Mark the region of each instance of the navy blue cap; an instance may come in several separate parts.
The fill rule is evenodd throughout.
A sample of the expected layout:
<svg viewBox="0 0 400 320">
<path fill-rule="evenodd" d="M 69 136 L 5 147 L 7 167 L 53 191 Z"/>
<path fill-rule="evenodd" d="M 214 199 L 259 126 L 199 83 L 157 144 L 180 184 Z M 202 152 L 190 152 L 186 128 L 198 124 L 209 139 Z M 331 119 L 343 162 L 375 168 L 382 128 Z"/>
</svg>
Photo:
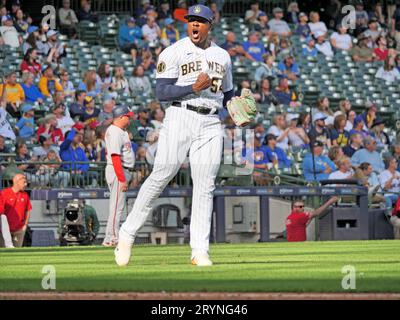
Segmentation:
<svg viewBox="0 0 400 320">
<path fill-rule="evenodd" d="M 207 20 L 211 23 L 212 23 L 214 18 L 214 14 L 212 10 L 206 6 L 202 5 L 198 4 L 200 5 L 195 5 L 190 7 L 188 11 L 188 14 L 183 18 L 187 19 L 191 16 L 195 16 L 203 18 Z"/>
<path fill-rule="evenodd" d="M 130 117 L 134 115 L 132 111 L 126 106 L 122 105 L 121 105 L 113 108 L 112 112 L 113 118 L 117 118 L 123 116 L 128 116 Z"/>
</svg>

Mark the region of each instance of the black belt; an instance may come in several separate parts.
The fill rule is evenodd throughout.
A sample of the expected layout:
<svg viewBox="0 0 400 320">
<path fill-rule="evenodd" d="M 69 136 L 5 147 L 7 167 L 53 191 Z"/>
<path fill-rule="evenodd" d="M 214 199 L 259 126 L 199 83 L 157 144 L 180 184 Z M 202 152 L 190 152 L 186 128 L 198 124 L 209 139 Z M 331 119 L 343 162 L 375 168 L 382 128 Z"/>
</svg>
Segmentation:
<svg viewBox="0 0 400 320">
<path fill-rule="evenodd" d="M 192 111 L 196 112 L 200 114 L 206 115 L 211 114 L 215 114 L 219 113 L 217 111 L 213 113 L 213 109 L 212 109 L 205 107 L 199 107 L 188 104 L 186 104 L 186 109 Z M 181 102 L 174 101 L 173 103 L 172 101 L 172 106 L 179 107 L 184 107 Z"/>
</svg>

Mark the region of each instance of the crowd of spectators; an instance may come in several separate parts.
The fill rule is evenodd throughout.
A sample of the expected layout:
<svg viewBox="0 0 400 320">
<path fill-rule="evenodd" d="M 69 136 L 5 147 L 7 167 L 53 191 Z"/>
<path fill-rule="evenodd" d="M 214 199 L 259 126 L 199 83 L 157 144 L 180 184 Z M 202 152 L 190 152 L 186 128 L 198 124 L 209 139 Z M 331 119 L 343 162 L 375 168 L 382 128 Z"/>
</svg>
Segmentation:
<svg viewBox="0 0 400 320">
<path fill-rule="evenodd" d="M 384 164 L 383 151 L 389 153 L 396 159 L 400 150 L 396 141 L 391 141 L 386 133 L 385 122 L 377 116 L 379 106 L 371 102 L 366 104 L 364 113 L 357 114 L 347 99 L 341 101 L 338 110 L 331 110 L 329 96 L 320 97 L 311 107 L 311 112 L 296 112 L 303 104 L 296 86 L 303 69 L 295 58 L 295 53 L 306 57 L 333 56 L 339 51 L 347 51 L 355 63 L 383 61 L 383 65 L 377 71 L 375 81 L 398 82 L 400 77 L 400 8 L 385 12 L 379 4 L 366 7 L 358 0 L 356 7 L 356 29 L 349 30 L 341 24 L 341 2 L 332 0 L 322 15 L 317 10 L 301 12 L 302 4 L 293 2 L 286 8 L 274 8 L 271 13 L 261 11 L 258 1 L 251 1 L 243 17 L 250 32 L 244 42 L 239 42 L 233 30 L 226 33 L 225 42 L 218 44 L 228 51 L 233 61 L 259 62 L 259 67 L 251 77 L 236 84 L 238 94 L 245 88 L 252 88 L 256 100 L 260 105 L 289 107 L 290 112 L 274 115 L 271 127 L 261 130 L 258 123 L 253 128 L 261 131 L 253 146 L 243 148 L 244 159 L 253 161 L 259 170 L 290 168 L 293 164 L 292 151 L 307 150 L 302 167 L 304 179 L 311 181 L 338 177 L 351 179 L 361 172 L 366 176 L 370 167 L 375 173 L 383 194 L 392 194 L 398 179 L 385 179 L 390 171 Z M 0 144 L 11 139 L 15 145 L 16 160 L 25 163 L 18 167 L 25 171 L 30 182 L 37 181 L 38 185 L 52 185 L 67 186 L 71 179 L 85 180 L 95 186 L 100 178 L 90 170 L 90 164 L 105 160 L 104 133 L 111 121 L 111 112 L 121 94 L 136 97 L 155 97 L 149 73 L 155 72 L 157 57 L 162 50 L 185 36 L 185 16 L 190 2 L 182 0 L 173 9 L 166 0 L 157 9 L 147 0 L 143 0 L 139 9 L 134 15 L 121 22 L 117 37 L 118 49 L 130 55 L 134 66 L 132 74 L 126 74 L 124 66 L 102 64 L 92 69 L 82 70 L 81 82 L 77 86 L 69 80 L 70 72 L 61 66 L 62 59 L 68 55 L 64 42 L 60 41 L 60 33 L 71 39 L 77 37 L 77 24 L 82 21 L 99 22 L 99 15 L 93 11 L 89 0 L 82 0 L 78 10 L 72 10 L 70 0 L 62 0 L 62 7 L 58 9 L 59 29 L 53 30 L 46 24 L 34 25 L 27 8 L 21 7 L 19 1 L 11 0 L 11 11 L 7 12 L 4 0 L 0 3 L 0 45 L 23 49 L 24 57 L 19 70 L 8 73 L 0 86 Z M 128 129 L 137 158 L 151 166 L 156 152 L 158 135 L 164 116 L 163 107 L 155 100 L 140 107 Z M 224 1 L 214 1 L 210 5 L 216 16 L 216 22 L 221 19 Z M 303 47 L 294 47 L 291 37 L 301 37 Z M 232 127 L 232 123 L 225 113 L 220 113 L 226 127 Z M 36 110 L 41 109 L 47 110 L 43 117 L 38 117 Z M 25 164 L 40 160 L 43 164 Z M 14 127 L 8 122 L 10 118 L 14 119 Z M 134 183 L 141 183 L 139 175 Z"/>
</svg>

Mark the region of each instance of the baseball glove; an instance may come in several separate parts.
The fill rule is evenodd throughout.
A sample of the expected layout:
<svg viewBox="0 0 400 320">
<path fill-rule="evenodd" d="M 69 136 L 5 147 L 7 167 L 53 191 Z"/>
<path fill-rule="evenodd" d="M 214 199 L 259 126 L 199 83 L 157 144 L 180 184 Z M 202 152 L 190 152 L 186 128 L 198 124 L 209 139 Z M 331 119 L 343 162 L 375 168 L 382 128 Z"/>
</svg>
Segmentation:
<svg viewBox="0 0 400 320">
<path fill-rule="evenodd" d="M 240 97 L 235 97 L 230 100 L 227 104 L 227 108 L 231 117 L 233 120 L 236 126 L 244 127 L 253 121 L 255 116 L 257 112 L 256 103 L 250 89 L 243 89 Z"/>
</svg>

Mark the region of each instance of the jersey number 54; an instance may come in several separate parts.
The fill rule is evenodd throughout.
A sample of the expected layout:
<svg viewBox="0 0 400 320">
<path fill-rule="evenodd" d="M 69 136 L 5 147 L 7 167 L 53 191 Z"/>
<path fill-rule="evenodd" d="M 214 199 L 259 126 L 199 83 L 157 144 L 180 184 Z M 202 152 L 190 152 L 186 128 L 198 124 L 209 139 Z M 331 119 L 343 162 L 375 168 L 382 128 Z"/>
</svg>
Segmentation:
<svg viewBox="0 0 400 320">
<path fill-rule="evenodd" d="M 213 93 L 217 93 L 221 91 L 222 91 L 222 80 L 221 78 L 213 77 L 211 80 L 211 84 L 210 91 Z"/>
</svg>

